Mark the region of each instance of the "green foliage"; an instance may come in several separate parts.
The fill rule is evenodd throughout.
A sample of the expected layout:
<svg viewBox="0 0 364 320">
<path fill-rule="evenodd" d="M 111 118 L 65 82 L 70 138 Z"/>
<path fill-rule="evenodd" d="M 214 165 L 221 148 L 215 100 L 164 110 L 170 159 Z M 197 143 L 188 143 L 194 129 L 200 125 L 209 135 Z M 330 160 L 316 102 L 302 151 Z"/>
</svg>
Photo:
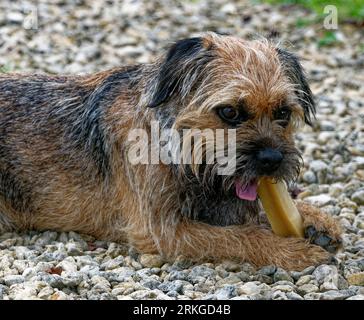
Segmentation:
<svg viewBox="0 0 364 320">
<path fill-rule="evenodd" d="M 10 64 L 6 64 L 4 65 L 0 65 L 0 73 L 7 73 L 12 71 L 13 69 L 11 65 Z"/>
<path fill-rule="evenodd" d="M 296 27 L 299 28 L 303 28 L 308 26 L 311 25 L 317 21 L 317 19 L 307 18 L 298 18 L 296 21 Z"/>
<path fill-rule="evenodd" d="M 324 10 L 325 6 L 329 5 L 333 5 L 337 7 L 338 11 L 338 15 L 339 21 L 351 19 L 350 20 L 364 21 L 364 0 L 264 0 L 264 2 L 275 4 L 298 4 L 303 6 L 314 11 L 320 16 L 324 16 Z"/>
<path fill-rule="evenodd" d="M 329 46 L 334 44 L 338 41 L 337 40 L 335 32 L 331 31 L 325 31 L 325 32 L 322 37 L 318 40 L 318 43 L 317 43 L 319 47 L 325 46 Z"/>
<path fill-rule="evenodd" d="M 360 44 L 359 44 L 358 48 L 358 52 L 360 53 L 364 53 L 364 43 Z"/>
</svg>

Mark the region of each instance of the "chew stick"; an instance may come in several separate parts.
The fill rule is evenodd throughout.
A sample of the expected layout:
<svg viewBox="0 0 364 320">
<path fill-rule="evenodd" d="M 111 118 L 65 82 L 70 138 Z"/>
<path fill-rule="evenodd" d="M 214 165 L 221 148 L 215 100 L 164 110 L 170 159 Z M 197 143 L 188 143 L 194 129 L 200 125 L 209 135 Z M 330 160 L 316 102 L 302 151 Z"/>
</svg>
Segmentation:
<svg viewBox="0 0 364 320">
<path fill-rule="evenodd" d="M 291 236 L 298 237 L 304 237 L 302 217 L 295 206 L 284 182 L 273 182 L 271 178 L 264 177 L 260 179 L 258 186 L 258 194 L 274 233 L 280 236 L 287 237 Z"/>
</svg>

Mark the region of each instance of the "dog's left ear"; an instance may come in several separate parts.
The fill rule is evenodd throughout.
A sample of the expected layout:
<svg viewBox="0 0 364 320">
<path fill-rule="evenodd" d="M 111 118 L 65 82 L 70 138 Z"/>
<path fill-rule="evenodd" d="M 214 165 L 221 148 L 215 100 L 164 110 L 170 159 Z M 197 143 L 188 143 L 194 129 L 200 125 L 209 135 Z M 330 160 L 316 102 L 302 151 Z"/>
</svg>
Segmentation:
<svg viewBox="0 0 364 320">
<path fill-rule="evenodd" d="M 304 120 L 308 125 L 312 125 L 312 116 L 314 119 L 316 111 L 316 107 L 313 96 L 307 81 L 302 67 L 297 56 L 281 48 L 277 48 L 278 56 L 285 69 L 287 75 L 290 79 L 296 86 L 296 94 L 303 109 L 304 113 Z"/>
<path fill-rule="evenodd" d="M 159 70 L 156 78 L 156 82 L 148 107 L 153 108 L 158 106 L 167 101 L 177 93 L 183 97 L 187 96 L 190 91 L 201 75 L 201 70 L 209 60 L 209 55 L 205 47 L 203 38 L 197 37 L 195 38 L 183 39 L 172 45 L 159 66 Z"/>
</svg>

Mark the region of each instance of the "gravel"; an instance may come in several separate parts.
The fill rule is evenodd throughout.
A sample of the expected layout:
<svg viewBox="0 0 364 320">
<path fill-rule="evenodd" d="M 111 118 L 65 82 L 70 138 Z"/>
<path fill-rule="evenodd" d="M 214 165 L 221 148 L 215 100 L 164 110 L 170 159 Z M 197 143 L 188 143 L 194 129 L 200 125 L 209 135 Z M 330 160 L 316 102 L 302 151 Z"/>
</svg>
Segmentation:
<svg viewBox="0 0 364 320">
<path fill-rule="evenodd" d="M 308 268 L 301 272 L 287 271 L 270 265 L 257 270 L 248 263 L 238 264 L 232 262 L 193 264 L 181 257 L 173 263 L 167 263 L 157 255 L 140 255 L 125 245 L 107 242 L 74 233 L 41 232 L 7 233 L 0 235 L 0 299 L 47 299 L 54 300 L 77 299 L 214 299 L 253 300 L 259 299 L 306 300 L 364 300 L 364 102 L 363 49 L 364 31 L 347 24 L 334 31 L 338 40 L 334 45 L 319 48 L 317 40 L 322 36 L 322 23 L 298 27 L 297 21 L 314 17 L 309 12 L 293 6 L 273 7 L 266 4 L 249 5 L 242 1 L 232 0 L 228 4 L 223 0 L 174 1 L 170 0 L 150 1 L 119 1 L 97 0 L 91 2 L 67 0 L 44 1 L 35 6 L 33 1 L 18 1 L 2 0 L 0 4 L 0 66 L 3 71 L 31 71 L 57 73 L 89 73 L 121 65 L 151 61 L 162 48 L 175 39 L 193 36 L 207 30 L 247 37 L 259 34 L 274 35 L 303 58 L 303 63 L 318 104 L 317 120 L 312 128 L 306 127 L 296 135 L 297 143 L 303 154 L 304 166 L 297 185 L 303 191 L 297 196 L 318 205 L 329 214 L 340 220 L 344 228 L 343 250 L 337 254 L 335 264 Z"/>
</svg>

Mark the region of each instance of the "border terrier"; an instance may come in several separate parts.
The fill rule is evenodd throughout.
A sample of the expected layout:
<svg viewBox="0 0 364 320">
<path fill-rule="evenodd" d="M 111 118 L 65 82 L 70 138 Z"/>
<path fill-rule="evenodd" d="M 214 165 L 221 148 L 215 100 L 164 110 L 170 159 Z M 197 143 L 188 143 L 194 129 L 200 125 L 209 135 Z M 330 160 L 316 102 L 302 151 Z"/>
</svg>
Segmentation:
<svg viewBox="0 0 364 320">
<path fill-rule="evenodd" d="M 177 41 L 153 63 L 123 67 L 91 75 L 71 76 L 0 74 L 0 227 L 1 231 L 30 229 L 41 230 L 74 231 L 117 242 L 127 242 L 142 253 L 159 253 L 170 261 L 180 255 L 195 261 L 210 261 L 233 260 L 250 262 L 258 267 L 272 264 L 288 269 L 299 270 L 311 265 L 327 262 L 340 244 L 340 228 L 336 221 L 315 207 L 300 201 L 295 202 L 304 221 L 306 239 L 286 238 L 275 235 L 264 218 L 257 196 L 257 180 L 264 175 L 289 183 L 297 178 L 302 161 L 299 151 L 295 146 L 293 136 L 300 124 L 311 124 L 315 111 L 314 100 L 300 63 L 295 55 L 264 39 L 246 41 L 235 37 L 206 33 L 201 36 Z M 152 121 L 158 121 L 164 129 L 184 130 L 189 129 L 236 130 L 236 169 L 232 175 L 217 175 L 218 163 L 166 164 L 131 164 L 127 157 L 132 145 L 127 136 L 132 129 L 150 130 Z M 192 148 L 200 148 L 206 154 L 206 138 L 200 143 L 192 144 Z"/>
</svg>

